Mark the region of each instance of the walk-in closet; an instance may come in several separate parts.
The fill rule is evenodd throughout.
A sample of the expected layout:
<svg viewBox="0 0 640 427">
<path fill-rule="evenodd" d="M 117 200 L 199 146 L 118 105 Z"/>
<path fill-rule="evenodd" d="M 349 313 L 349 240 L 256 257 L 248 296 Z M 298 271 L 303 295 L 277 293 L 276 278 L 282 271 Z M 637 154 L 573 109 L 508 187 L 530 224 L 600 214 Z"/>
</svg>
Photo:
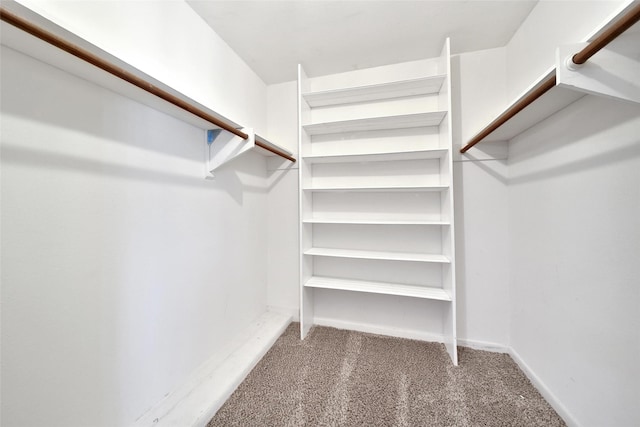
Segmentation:
<svg viewBox="0 0 640 427">
<path fill-rule="evenodd" d="M 413 1 L 3 0 L 0 4 L 0 423 L 3 427 L 334 426 L 640 426 L 640 109 L 640 2 L 631 0 Z"/>
</svg>

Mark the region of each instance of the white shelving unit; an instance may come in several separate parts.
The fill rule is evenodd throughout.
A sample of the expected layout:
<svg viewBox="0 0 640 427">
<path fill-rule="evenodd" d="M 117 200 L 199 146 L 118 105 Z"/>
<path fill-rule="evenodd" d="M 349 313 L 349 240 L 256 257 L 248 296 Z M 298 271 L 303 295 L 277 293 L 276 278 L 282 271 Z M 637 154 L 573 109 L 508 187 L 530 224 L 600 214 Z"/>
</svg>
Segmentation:
<svg viewBox="0 0 640 427">
<path fill-rule="evenodd" d="M 454 364 L 457 364 L 454 230 L 453 199 L 449 40 L 447 40 L 440 57 L 434 59 L 436 73 L 395 81 L 382 81 L 366 85 L 313 90 L 313 82 L 299 65 L 300 238 L 301 336 L 305 337 L 314 322 L 314 290 L 368 293 L 434 300 L 443 305 L 441 330 L 429 332 L 441 335 Z"/>
</svg>

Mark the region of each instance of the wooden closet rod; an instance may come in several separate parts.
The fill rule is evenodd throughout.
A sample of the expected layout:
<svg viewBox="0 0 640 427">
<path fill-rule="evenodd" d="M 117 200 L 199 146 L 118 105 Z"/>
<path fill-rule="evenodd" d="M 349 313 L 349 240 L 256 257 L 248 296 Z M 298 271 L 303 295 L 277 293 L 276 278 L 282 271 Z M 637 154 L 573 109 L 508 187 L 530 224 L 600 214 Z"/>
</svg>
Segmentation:
<svg viewBox="0 0 640 427">
<path fill-rule="evenodd" d="M 0 19 L 60 49 L 113 75 L 194 115 L 216 126 L 245 139 L 250 136 L 230 124 L 163 90 L 155 86 L 151 83 L 137 76 L 50 32 L 5 9 L 0 7 Z M 296 160 L 288 154 L 261 142 L 255 141 L 256 145 L 288 160 L 295 162 Z"/>
<path fill-rule="evenodd" d="M 575 64 L 579 65 L 583 64 L 596 53 L 640 20 L 640 2 L 601 34 L 597 37 L 584 48 L 573 56 L 572 60 Z"/>
<path fill-rule="evenodd" d="M 528 106 L 545 93 L 556 85 L 556 74 L 554 69 L 552 74 L 545 78 L 535 89 L 531 91 L 494 120 L 463 147 L 459 152 L 464 153 L 512 118 L 518 113 Z"/>
<path fill-rule="evenodd" d="M 556 85 L 556 70 L 530 92 L 498 117 L 467 143 L 459 152 L 464 153 L 474 146 L 525 108 Z M 638 3 L 600 35 L 593 40 L 584 48 L 572 57 L 572 61 L 578 65 L 583 64 L 592 56 L 621 34 L 640 20 L 640 3 Z"/>
<path fill-rule="evenodd" d="M 266 150 L 271 152 L 276 155 L 286 159 L 292 162 L 296 162 L 296 159 L 290 155 L 271 146 L 265 144 L 257 140 L 255 140 L 255 145 L 260 147 Z"/>
</svg>

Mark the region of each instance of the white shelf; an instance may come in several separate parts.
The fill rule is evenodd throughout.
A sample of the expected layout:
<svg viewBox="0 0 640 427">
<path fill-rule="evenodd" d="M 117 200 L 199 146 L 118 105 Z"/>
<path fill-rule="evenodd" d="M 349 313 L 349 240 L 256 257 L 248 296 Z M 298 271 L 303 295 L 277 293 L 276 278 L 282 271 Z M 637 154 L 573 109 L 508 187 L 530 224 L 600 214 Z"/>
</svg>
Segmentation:
<svg viewBox="0 0 640 427">
<path fill-rule="evenodd" d="M 504 124 L 484 138 L 483 141 L 489 142 L 502 141 L 509 141 L 533 126 L 558 112 L 579 99 L 586 95 L 585 93 L 557 86 L 539 97 L 536 101 L 525 108 Z M 554 67 L 554 69 L 543 75 L 526 91 L 520 96 L 509 104 L 501 113 L 497 115 L 495 120 L 535 90 L 547 77 L 556 72 Z"/>
<path fill-rule="evenodd" d="M 319 163 L 344 163 L 393 161 L 414 160 L 437 159 L 444 157 L 448 151 L 446 148 L 440 148 L 438 149 L 420 150 L 396 152 L 376 153 L 363 153 L 341 154 L 317 155 L 309 155 L 303 157 L 310 163 L 316 164 Z"/>
<path fill-rule="evenodd" d="M 362 86 L 331 90 L 306 93 L 302 95 L 310 107 L 319 107 L 364 102 L 396 98 L 420 95 L 434 94 L 439 92 L 445 79 L 444 75 L 433 76 L 415 79 Z"/>
<path fill-rule="evenodd" d="M 330 248 L 312 248 L 304 252 L 305 255 L 345 258 L 366 259 L 400 261 L 425 262 L 428 263 L 450 263 L 449 258 L 439 254 L 429 254 L 406 252 L 374 251 L 366 250 L 341 249 Z"/>
<path fill-rule="evenodd" d="M 255 142 L 260 143 L 277 151 L 279 151 L 291 156 L 294 154 L 290 151 L 272 142 L 257 134 L 255 134 Z M 256 144 L 254 148 L 256 152 L 268 157 L 276 156 L 277 155 L 273 152 Z"/>
<path fill-rule="evenodd" d="M 403 186 L 396 185 L 392 186 L 362 187 L 308 187 L 304 188 L 305 191 L 322 192 L 438 192 L 443 191 L 449 188 L 449 185 L 426 186 Z"/>
<path fill-rule="evenodd" d="M 428 220 L 417 220 L 419 219 L 403 220 L 377 219 L 361 219 L 339 218 L 322 218 L 314 217 L 316 218 L 304 219 L 302 223 L 319 224 L 343 224 L 366 225 L 426 225 L 443 226 L 450 225 L 450 222 L 446 221 Z"/>
<path fill-rule="evenodd" d="M 318 135 L 338 133 L 379 130 L 412 128 L 421 127 L 438 126 L 446 115 L 445 111 L 432 112 L 400 115 L 375 117 L 360 119 L 310 124 L 302 125 L 308 135 Z"/>
<path fill-rule="evenodd" d="M 403 296 L 428 299 L 446 301 L 451 301 L 451 296 L 441 288 L 428 287 L 390 283 L 343 279 L 316 276 L 311 278 L 303 285 L 306 287 L 341 290 Z"/>
</svg>

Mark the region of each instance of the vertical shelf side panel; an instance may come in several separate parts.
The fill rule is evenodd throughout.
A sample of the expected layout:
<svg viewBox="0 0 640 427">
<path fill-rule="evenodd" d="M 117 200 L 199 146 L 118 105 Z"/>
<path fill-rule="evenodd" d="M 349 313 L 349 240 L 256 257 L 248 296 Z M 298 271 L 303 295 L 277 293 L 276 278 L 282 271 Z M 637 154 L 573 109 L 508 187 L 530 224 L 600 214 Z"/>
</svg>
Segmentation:
<svg viewBox="0 0 640 427">
<path fill-rule="evenodd" d="M 447 111 L 447 115 L 439 127 L 440 145 L 447 149 L 447 155 L 441 159 L 440 169 L 441 179 L 448 180 L 449 189 L 441 194 L 441 208 L 443 217 L 449 218 L 450 226 L 442 228 L 442 242 L 443 254 L 451 260 L 450 264 L 443 267 L 443 288 L 451 297 L 451 301 L 445 309 L 443 333 L 446 348 L 454 365 L 458 365 L 457 348 L 456 302 L 455 252 L 454 199 L 453 164 L 452 118 L 451 109 L 452 104 L 451 95 L 451 74 L 450 51 L 450 41 L 447 37 L 441 53 L 440 72 L 446 76 L 438 97 L 439 108 L 443 111 Z"/>
<path fill-rule="evenodd" d="M 312 205 L 312 194 L 303 192 L 304 184 L 310 181 L 310 166 L 301 154 L 307 152 L 310 139 L 301 124 L 308 122 L 310 114 L 310 107 L 304 99 L 302 94 L 310 91 L 310 83 L 301 63 L 298 67 L 298 151 L 300 160 L 298 172 L 299 183 L 298 187 L 299 191 L 299 263 L 300 317 L 301 339 L 305 338 L 313 324 L 313 289 L 303 286 L 313 274 L 313 257 L 303 255 L 305 251 L 311 247 L 312 239 L 312 224 L 303 224 L 303 218 L 310 216 Z"/>
</svg>

